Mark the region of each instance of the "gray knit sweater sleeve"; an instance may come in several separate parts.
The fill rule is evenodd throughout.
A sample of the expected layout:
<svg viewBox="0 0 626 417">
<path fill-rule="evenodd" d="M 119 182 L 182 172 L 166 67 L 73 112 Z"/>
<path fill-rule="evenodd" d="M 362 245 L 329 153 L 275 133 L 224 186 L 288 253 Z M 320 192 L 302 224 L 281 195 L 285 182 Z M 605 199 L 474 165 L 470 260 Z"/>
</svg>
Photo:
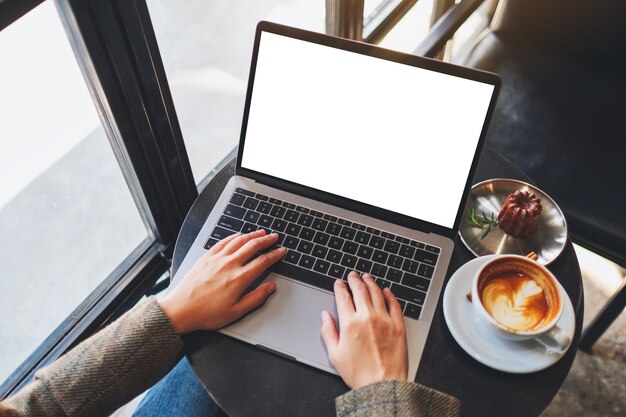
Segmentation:
<svg viewBox="0 0 626 417">
<path fill-rule="evenodd" d="M 353 390 L 341 396 L 336 399 L 337 417 L 456 417 L 460 416 L 460 402 L 455 398 L 415 383 L 406 381 L 382 381 Z"/>
<path fill-rule="evenodd" d="M 160 380 L 181 359 L 183 342 L 153 296 L 138 305 L 112 324 L 80 344 L 49 366 L 37 372 L 33 382 L 2 404 L 4 408 L 13 411 L 10 415 L 27 416 L 106 416 Z"/>
</svg>

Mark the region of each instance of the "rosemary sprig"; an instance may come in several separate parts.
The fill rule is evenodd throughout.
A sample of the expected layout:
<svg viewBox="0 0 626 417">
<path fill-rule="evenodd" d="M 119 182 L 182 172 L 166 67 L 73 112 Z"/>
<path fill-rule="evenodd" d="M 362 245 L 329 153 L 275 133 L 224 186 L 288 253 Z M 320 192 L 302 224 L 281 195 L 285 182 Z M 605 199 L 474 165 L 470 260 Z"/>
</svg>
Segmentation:
<svg viewBox="0 0 626 417">
<path fill-rule="evenodd" d="M 490 217 L 487 217 L 483 210 L 482 216 L 478 216 L 476 212 L 476 206 L 474 205 L 471 209 L 467 223 L 471 226 L 482 230 L 481 236 L 481 240 L 485 238 L 487 235 L 498 223 L 493 212 L 492 212 Z"/>
</svg>

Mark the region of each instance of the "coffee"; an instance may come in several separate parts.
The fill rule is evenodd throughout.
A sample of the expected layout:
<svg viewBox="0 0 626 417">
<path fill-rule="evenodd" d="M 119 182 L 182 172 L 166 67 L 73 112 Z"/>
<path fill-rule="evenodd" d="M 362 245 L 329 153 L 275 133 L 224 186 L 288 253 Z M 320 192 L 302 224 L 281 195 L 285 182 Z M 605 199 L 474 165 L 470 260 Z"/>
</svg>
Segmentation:
<svg viewBox="0 0 626 417">
<path fill-rule="evenodd" d="M 520 262 L 509 258 L 499 262 L 494 262 L 482 271 L 478 281 L 478 292 L 482 305 L 489 315 L 499 324 L 511 332 L 532 332 L 540 329 L 552 321 L 559 311 L 561 302 L 558 292 L 553 283 L 542 270 L 527 262 Z"/>
</svg>

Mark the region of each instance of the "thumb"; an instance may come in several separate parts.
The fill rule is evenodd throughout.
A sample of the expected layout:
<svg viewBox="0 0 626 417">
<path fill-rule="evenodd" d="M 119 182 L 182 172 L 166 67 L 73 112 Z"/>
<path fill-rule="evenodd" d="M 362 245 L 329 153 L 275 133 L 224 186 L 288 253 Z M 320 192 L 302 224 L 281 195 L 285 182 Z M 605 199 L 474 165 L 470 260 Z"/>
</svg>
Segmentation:
<svg viewBox="0 0 626 417">
<path fill-rule="evenodd" d="M 335 349 L 339 341 L 339 337 L 338 334 L 333 317 L 328 311 L 323 311 L 321 316 L 322 320 L 321 335 L 326 348 L 329 353 Z"/>
<path fill-rule="evenodd" d="M 275 283 L 270 282 L 266 282 L 261 285 L 241 298 L 239 302 L 237 302 L 233 308 L 236 318 L 240 317 L 258 307 L 262 305 L 267 299 L 276 289 Z"/>
</svg>

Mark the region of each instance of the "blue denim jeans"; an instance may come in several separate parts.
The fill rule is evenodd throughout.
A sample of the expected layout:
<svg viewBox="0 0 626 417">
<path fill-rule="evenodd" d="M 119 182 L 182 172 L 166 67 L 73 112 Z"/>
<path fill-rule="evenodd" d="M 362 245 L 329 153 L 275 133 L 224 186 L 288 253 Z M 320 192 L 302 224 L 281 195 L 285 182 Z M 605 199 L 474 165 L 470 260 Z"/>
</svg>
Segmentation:
<svg viewBox="0 0 626 417">
<path fill-rule="evenodd" d="M 193 371 L 186 357 L 185 357 L 160 381 L 148 391 L 133 414 L 133 417 L 149 417 L 156 416 L 165 417 L 176 416 L 199 417 L 221 417 L 225 416 L 211 397 L 205 390 Z"/>
</svg>

